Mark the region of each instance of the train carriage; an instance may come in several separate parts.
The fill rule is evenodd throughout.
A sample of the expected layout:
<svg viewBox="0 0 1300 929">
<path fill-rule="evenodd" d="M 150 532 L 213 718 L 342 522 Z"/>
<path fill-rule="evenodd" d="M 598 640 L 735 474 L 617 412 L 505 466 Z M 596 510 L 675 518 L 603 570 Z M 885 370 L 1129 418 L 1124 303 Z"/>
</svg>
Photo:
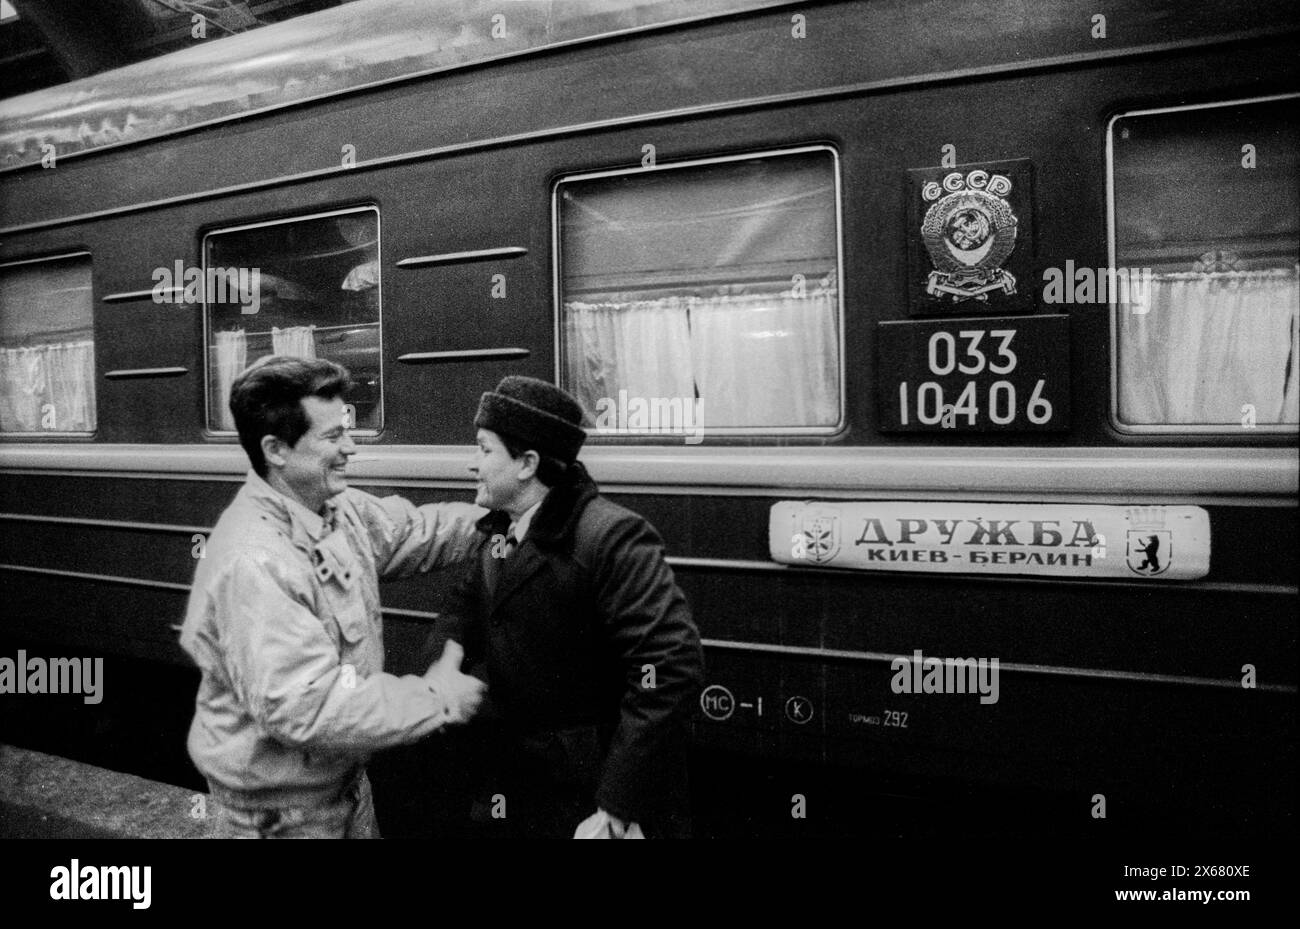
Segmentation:
<svg viewBox="0 0 1300 929">
<path fill-rule="evenodd" d="M 248 469 L 224 403 L 234 373 L 271 351 L 334 358 L 355 373 L 353 485 L 418 501 L 470 498 L 471 417 L 480 394 L 509 372 L 551 379 L 577 394 L 592 416 L 583 459 L 605 491 L 656 524 L 706 642 L 707 683 L 694 722 L 704 832 L 873 829 L 884 792 L 993 830 L 1018 809 L 1027 832 L 1168 824 L 1265 835 L 1294 825 L 1298 293 L 1297 9 L 1285 2 L 1196 4 L 952 2 L 762 2 L 758 0 L 392 3 L 361 1 L 0 103 L 0 554 L 5 650 L 107 656 L 102 710 L 53 703 L 34 718 L 5 704 L 2 736 L 184 782 L 183 735 L 194 681 L 175 636 L 203 538 Z M 384 612 L 391 664 L 401 671 L 439 607 L 447 576 L 389 585 Z"/>
</svg>

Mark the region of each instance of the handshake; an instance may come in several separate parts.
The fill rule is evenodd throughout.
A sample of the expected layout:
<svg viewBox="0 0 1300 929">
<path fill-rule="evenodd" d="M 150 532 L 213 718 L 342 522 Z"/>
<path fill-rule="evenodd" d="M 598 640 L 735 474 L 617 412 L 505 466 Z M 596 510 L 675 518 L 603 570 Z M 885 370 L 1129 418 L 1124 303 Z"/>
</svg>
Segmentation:
<svg viewBox="0 0 1300 929">
<path fill-rule="evenodd" d="M 422 676 L 429 688 L 443 701 L 442 724 L 463 724 L 473 717 L 481 702 L 486 689 L 485 682 L 459 671 L 464 655 L 463 647 L 455 640 L 448 640 L 440 657 Z"/>
</svg>

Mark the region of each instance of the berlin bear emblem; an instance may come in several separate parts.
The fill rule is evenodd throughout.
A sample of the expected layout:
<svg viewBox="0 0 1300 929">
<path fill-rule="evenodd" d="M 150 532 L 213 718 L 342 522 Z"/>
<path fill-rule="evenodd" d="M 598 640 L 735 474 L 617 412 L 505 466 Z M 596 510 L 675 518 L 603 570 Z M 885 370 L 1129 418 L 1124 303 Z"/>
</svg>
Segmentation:
<svg viewBox="0 0 1300 929">
<path fill-rule="evenodd" d="M 1168 570 L 1172 559 L 1172 532 L 1167 530 L 1156 530 L 1141 529 L 1127 531 L 1127 565 L 1133 572 L 1143 576 L 1156 576 Z"/>
</svg>

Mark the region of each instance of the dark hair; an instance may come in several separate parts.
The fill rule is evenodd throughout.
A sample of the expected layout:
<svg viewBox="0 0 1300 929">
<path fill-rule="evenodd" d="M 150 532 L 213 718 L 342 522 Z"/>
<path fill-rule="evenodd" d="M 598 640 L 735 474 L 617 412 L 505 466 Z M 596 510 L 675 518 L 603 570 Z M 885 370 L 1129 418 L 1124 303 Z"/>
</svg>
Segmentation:
<svg viewBox="0 0 1300 929">
<path fill-rule="evenodd" d="M 270 435 L 294 446 L 309 428 L 309 420 L 301 402 L 304 397 L 313 396 L 328 400 L 342 395 L 350 385 L 350 376 L 345 368 L 331 361 L 284 356 L 268 356 L 260 359 L 240 374 L 233 383 L 229 402 L 240 440 L 255 472 L 264 479 L 267 475 L 267 464 L 260 444 L 263 437 Z"/>
<path fill-rule="evenodd" d="M 552 456 L 544 455 L 539 452 L 539 461 L 536 473 L 538 480 L 549 488 L 563 483 L 571 477 L 572 470 L 566 463 Z M 527 450 L 537 450 L 525 441 L 505 434 L 497 433 L 500 439 L 511 458 L 517 459 Z"/>
</svg>

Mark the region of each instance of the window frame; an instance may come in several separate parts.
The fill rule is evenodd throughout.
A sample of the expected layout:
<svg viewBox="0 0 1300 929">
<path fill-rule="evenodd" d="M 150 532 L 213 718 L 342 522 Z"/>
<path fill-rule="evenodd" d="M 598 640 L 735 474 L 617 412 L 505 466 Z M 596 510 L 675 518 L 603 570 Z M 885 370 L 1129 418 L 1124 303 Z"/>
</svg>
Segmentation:
<svg viewBox="0 0 1300 929">
<path fill-rule="evenodd" d="M 817 152 L 829 152 L 834 185 L 836 277 L 837 296 L 836 330 L 838 352 L 837 421 L 827 426 L 770 427 L 765 428 L 705 426 L 705 436 L 759 436 L 763 437 L 810 436 L 820 437 L 838 435 L 847 428 L 846 376 L 848 349 L 845 334 L 843 220 L 843 204 L 840 157 L 835 146 L 822 143 L 735 154 L 693 158 L 645 167 L 611 169 L 561 175 L 554 180 L 551 191 L 554 373 L 554 383 L 560 386 L 564 367 L 562 273 L 561 266 L 560 196 L 563 185 L 597 179 L 671 171 L 687 168 Z M 665 440 L 681 440 L 681 434 L 649 431 L 610 433 L 587 427 L 588 439 L 610 444 L 644 444 L 663 445 Z"/>
<path fill-rule="evenodd" d="M 15 439 L 26 441 L 37 439 L 45 441 L 91 440 L 98 435 L 100 425 L 99 410 L 100 388 L 99 381 L 100 359 L 99 352 L 94 353 L 94 375 L 96 382 L 94 417 L 96 429 L 87 431 L 83 430 L 72 431 L 45 430 L 28 432 L 14 431 L 0 431 L 0 441 Z M 96 331 L 98 320 L 95 307 L 94 262 L 92 253 L 86 248 L 44 256 L 12 260 L 0 262 L 0 271 L 17 266 L 46 263 L 85 257 L 88 262 L 90 274 L 90 320 L 92 347 L 97 345 Z"/>
<path fill-rule="evenodd" d="M 1123 422 L 1119 413 L 1118 338 L 1118 320 L 1119 304 L 1109 295 L 1109 303 L 1109 378 L 1110 388 L 1109 423 L 1117 432 L 1127 435 L 1174 435 L 1178 436 L 1213 435 L 1249 436 L 1250 433 L 1288 436 L 1300 435 L 1300 424 L 1260 423 L 1248 430 L 1237 424 L 1132 424 Z M 1110 269 L 1117 267 L 1114 134 L 1116 123 L 1122 119 L 1275 102 L 1291 99 L 1300 99 L 1300 93 L 1285 93 L 1176 106 L 1127 110 L 1113 114 L 1108 120 L 1106 130 L 1106 182 L 1107 254 Z"/>
<path fill-rule="evenodd" d="M 376 221 L 376 257 L 379 279 L 376 289 L 378 293 L 379 391 L 381 416 L 378 427 L 374 429 L 349 428 L 348 434 L 354 438 L 375 439 L 382 434 L 386 419 L 387 407 L 386 402 L 383 327 L 382 219 L 378 204 L 361 205 L 243 224 L 213 228 L 204 231 L 200 240 L 200 263 L 204 281 L 207 280 L 208 258 L 207 244 L 210 237 L 254 229 L 373 211 Z M 202 316 L 203 320 L 202 352 L 203 364 L 203 394 L 204 400 L 203 431 L 205 438 L 214 439 L 238 438 L 237 430 L 219 430 L 211 428 L 210 337 L 208 306 L 205 293 Z"/>
</svg>

